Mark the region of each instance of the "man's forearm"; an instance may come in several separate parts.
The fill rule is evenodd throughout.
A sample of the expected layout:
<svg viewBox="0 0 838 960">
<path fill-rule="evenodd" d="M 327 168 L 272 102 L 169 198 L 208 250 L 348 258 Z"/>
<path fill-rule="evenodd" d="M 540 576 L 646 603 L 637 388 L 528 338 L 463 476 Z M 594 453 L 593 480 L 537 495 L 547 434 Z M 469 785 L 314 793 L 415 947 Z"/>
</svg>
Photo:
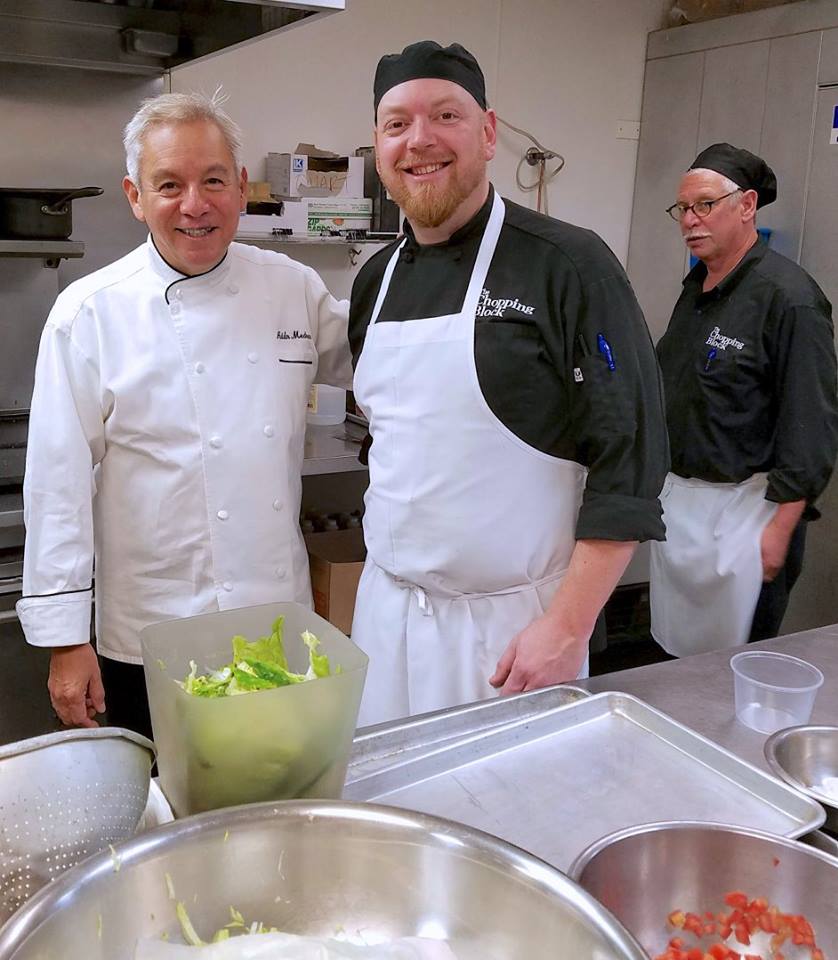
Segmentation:
<svg viewBox="0 0 838 960">
<path fill-rule="evenodd" d="M 576 637 L 590 637 L 598 615 L 613 591 L 629 563 L 637 546 L 637 541 L 579 540 L 572 554 L 568 570 L 545 614 L 565 632 Z"/>
<path fill-rule="evenodd" d="M 774 517 L 771 522 L 777 529 L 785 532 L 790 536 L 794 529 L 797 525 L 806 507 L 806 500 L 799 500 L 790 502 L 778 503 Z"/>
</svg>

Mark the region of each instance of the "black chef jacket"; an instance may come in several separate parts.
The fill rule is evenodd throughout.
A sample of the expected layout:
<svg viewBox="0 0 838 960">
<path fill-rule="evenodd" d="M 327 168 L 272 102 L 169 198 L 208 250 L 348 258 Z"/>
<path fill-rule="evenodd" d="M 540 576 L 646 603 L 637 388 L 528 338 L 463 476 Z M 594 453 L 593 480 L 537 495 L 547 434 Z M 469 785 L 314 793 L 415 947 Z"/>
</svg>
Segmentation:
<svg viewBox="0 0 838 960">
<path fill-rule="evenodd" d="M 505 218 L 478 307 L 474 349 L 479 384 L 490 409 L 506 427 L 537 450 L 584 465 L 589 471 L 576 531 L 577 539 L 645 540 L 665 538 L 658 496 L 669 464 L 659 372 L 645 321 L 621 265 L 596 234 L 506 202 Z M 443 244 L 420 246 L 409 228 L 378 322 L 414 320 L 460 312 L 493 199 L 493 190 L 477 215 Z M 367 261 L 352 288 L 349 331 L 354 360 L 357 364 L 382 278 L 394 250 L 393 244 Z M 610 350 L 613 371 L 603 350 Z M 598 350 L 598 336 L 608 344 Z"/>
<path fill-rule="evenodd" d="M 768 472 L 767 499 L 777 502 L 815 501 L 830 479 L 838 447 L 838 408 L 836 404 L 836 364 L 830 303 L 812 278 L 802 268 L 757 240 L 734 270 L 711 291 L 701 292 L 707 273 L 704 263 L 698 263 L 686 277 L 666 333 L 657 346 L 663 374 L 673 471 L 680 476 L 714 482 L 741 482 L 757 472 Z"/>
</svg>

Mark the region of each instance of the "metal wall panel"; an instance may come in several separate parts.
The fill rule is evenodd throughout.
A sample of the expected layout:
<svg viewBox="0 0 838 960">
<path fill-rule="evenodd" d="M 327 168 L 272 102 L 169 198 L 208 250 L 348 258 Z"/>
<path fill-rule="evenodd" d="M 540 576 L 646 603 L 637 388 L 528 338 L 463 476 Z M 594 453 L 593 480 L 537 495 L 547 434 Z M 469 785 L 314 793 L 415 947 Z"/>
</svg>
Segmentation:
<svg viewBox="0 0 838 960">
<path fill-rule="evenodd" d="M 627 270 L 654 338 L 659 338 L 665 330 L 674 304 L 680 292 L 685 253 L 678 226 L 664 212 L 674 202 L 679 176 L 695 156 L 704 54 L 690 54 L 647 63 L 645 80 L 632 221 Z"/>
<path fill-rule="evenodd" d="M 26 410 L 29 406 L 34 378 L 34 368 L 38 345 L 44 321 L 58 293 L 58 280 L 56 270 L 43 267 L 40 259 L 17 258 L 0 258 L 0 342 L 2 349 L 0 356 L 0 411 Z"/>
<path fill-rule="evenodd" d="M 838 83 L 838 27 L 822 32 L 822 52 L 818 75 L 818 84 L 822 85 Z"/>
<path fill-rule="evenodd" d="M 766 94 L 770 41 L 760 41 L 706 51 L 701 103 L 698 142 L 699 149 L 717 142 L 728 142 L 755 152 L 759 150 Z"/>
<path fill-rule="evenodd" d="M 85 242 L 85 256 L 78 260 L 63 260 L 56 271 L 42 266 L 40 259 L 0 258 L 0 341 L 5 345 L 0 357 L 0 408 L 27 409 L 31 396 L 37 347 L 43 323 L 60 287 L 120 257 L 142 241 L 148 231 L 134 219 L 120 186 L 125 167 L 121 143 L 122 129 L 142 99 L 163 91 L 163 77 L 153 78 L 115 75 L 65 68 L 36 67 L 22 64 L 0 64 L 0 112 L 4 133 L 0 137 L 0 187 L 58 187 L 103 186 L 105 195 L 72 203 L 73 239 Z"/>
<path fill-rule="evenodd" d="M 772 229 L 771 247 L 794 261 L 799 260 L 802 235 L 804 204 L 812 135 L 812 121 L 815 105 L 820 33 L 808 33 L 771 40 L 763 126 L 758 153 L 773 167 L 778 179 L 778 199 L 758 214 L 758 224 Z"/>
<path fill-rule="evenodd" d="M 3 134 L 0 138 L 0 186 L 28 187 L 97 185 L 105 188 L 104 196 L 73 202 L 73 239 L 85 242 L 85 257 L 76 261 L 63 261 L 59 269 L 60 287 L 127 253 L 145 237 L 147 231 L 133 218 L 120 186 L 125 170 L 122 143 L 122 129 L 143 98 L 163 92 L 163 78 L 136 77 L 67 68 L 36 67 L 23 64 L 0 64 L 0 116 L 3 122 Z"/>
<path fill-rule="evenodd" d="M 817 281 L 833 304 L 833 313 L 838 312 L 838 273 L 835 268 L 838 256 L 838 145 L 829 144 L 834 109 L 838 104 L 838 87 L 827 87 L 818 92 L 810 175 L 805 217 L 801 264 Z M 804 572 L 792 598 L 789 611 L 783 625 L 783 631 L 788 632 L 836 622 L 838 618 L 838 601 L 835 596 L 838 578 L 838 478 L 834 476 L 819 505 L 824 517 L 820 521 L 809 526 Z M 818 430 L 819 423 L 806 424 L 807 429 Z"/>
</svg>

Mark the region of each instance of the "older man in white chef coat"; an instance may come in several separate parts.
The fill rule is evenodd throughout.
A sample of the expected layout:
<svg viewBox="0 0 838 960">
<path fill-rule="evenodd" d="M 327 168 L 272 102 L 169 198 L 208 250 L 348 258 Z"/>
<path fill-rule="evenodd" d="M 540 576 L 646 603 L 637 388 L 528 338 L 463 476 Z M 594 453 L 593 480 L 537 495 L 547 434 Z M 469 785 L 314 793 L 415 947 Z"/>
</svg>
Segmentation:
<svg viewBox="0 0 838 960">
<path fill-rule="evenodd" d="M 65 724 L 90 726 L 107 705 L 110 722 L 149 732 L 138 633 L 149 622 L 277 600 L 311 601 L 309 570 L 298 522 L 307 395 L 313 381 L 345 387 L 351 384 L 346 302 L 335 301 L 314 271 L 279 254 L 232 242 L 246 199 L 246 172 L 240 160 L 240 131 L 215 100 L 193 94 L 168 94 L 146 101 L 125 129 L 127 175 L 122 183 L 134 215 L 149 226 L 149 239 L 125 257 L 66 288 L 58 298 L 44 329 L 37 363 L 24 488 L 26 539 L 23 597 L 16 606 L 29 644 L 52 648 L 48 689 L 54 707 Z M 89 640 L 95 564 L 96 642 L 102 664 Z"/>
</svg>

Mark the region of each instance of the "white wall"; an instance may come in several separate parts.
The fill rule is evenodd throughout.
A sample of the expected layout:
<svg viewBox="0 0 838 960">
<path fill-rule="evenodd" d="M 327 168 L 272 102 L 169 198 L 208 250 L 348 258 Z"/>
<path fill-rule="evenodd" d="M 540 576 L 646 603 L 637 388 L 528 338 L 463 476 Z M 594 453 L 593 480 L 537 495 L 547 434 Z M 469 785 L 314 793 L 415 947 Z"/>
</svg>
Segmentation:
<svg viewBox="0 0 838 960">
<path fill-rule="evenodd" d="M 172 71 L 172 90 L 213 90 L 220 82 L 231 97 L 226 108 L 246 131 L 245 162 L 253 179 L 264 178 L 264 157 L 268 151 L 287 151 L 303 140 L 344 154 L 372 141 L 372 81 L 377 59 L 421 38 L 461 43 L 476 55 L 486 75 L 490 104 L 510 123 L 528 130 L 546 146 L 564 154 L 567 165 L 550 187 L 550 215 L 592 228 L 606 240 L 624 264 L 626 259 L 637 146 L 636 141 L 615 138 L 616 120 L 639 120 L 647 33 L 662 26 L 669 0 L 347 0 L 347 10 Z M 515 167 L 529 143 L 504 128 L 491 176 L 504 197 L 534 208 L 535 193 L 524 194 L 515 185 Z M 528 179 L 533 169 L 526 166 L 521 176 Z"/>
</svg>

